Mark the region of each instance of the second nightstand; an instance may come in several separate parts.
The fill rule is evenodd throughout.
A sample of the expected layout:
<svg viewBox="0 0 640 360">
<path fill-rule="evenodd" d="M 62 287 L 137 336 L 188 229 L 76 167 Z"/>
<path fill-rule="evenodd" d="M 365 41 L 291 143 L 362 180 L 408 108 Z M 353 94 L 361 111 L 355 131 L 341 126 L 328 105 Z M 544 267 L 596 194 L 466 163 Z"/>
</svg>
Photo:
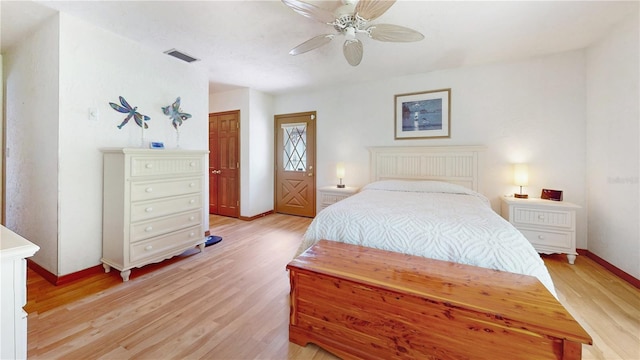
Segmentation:
<svg viewBox="0 0 640 360">
<path fill-rule="evenodd" d="M 334 185 L 332 186 L 326 186 L 318 188 L 320 209 L 321 210 L 325 208 L 358 192 L 359 188 L 353 187 L 338 188 Z"/>
<path fill-rule="evenodd" d="M 539 253 L 549 254 L 554 253 L 565 253 L 569 263 L 573 265 L 576 257 L 576 230 L 575 213 L 580 206 L 567 202 L 560 202 L 538 199 L 523 199 L 507 197 L 502 197 L 501 215 L 518 229 L 530 242 Z"/>
</svg>

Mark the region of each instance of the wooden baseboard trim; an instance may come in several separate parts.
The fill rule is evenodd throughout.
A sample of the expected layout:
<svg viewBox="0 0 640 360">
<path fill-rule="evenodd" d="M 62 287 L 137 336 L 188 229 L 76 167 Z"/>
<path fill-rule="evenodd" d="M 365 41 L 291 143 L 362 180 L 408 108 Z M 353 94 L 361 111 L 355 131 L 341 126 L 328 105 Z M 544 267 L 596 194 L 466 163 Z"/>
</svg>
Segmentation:
<svg viewBox="0 0 640 360">
<path fill-rule="evenodd" d="M 249 221 L 255 220 L 262 217 L 275 213 L 273 212 L 275 211 L 271 210 L 251 217 L 247 217 L 241 216 L 239 218 L 240 220 Z"/>
<path fill-rule="evenodd" d="M 56 284 L 58 277 L 47 270 L 38 264 L 34 262 L 30 259 L 26 259 L 28 268 L 29 268 L 40 275 L 41 276 L 46 280 L 51 283 L 51 284 L 56 285 Z"/>
<path fill-rule="evenodd" d="M 633 286 L 640 289 L 640 280 L 620 269 L 619 268 L 586 249 L 577 249 L 578 255 L 583 255 L 591 259 L 618 277 L 625 281 L 629 283 Z"/>
<path fill-rule="evenodd" d="M 30 259 L 27 259 L 27 266 L 32 270 L 37 273 L 41 276 L 46 280 L 56 286 L 65 284 L 81 279 L 88 277 L 92 275 L 104 272 L 104 269 L 102 265 L 97 265 L 93 267 L 89 268 L 73 273 L 61 276 L 54 275 L 50 272 Z"/>
</svg>

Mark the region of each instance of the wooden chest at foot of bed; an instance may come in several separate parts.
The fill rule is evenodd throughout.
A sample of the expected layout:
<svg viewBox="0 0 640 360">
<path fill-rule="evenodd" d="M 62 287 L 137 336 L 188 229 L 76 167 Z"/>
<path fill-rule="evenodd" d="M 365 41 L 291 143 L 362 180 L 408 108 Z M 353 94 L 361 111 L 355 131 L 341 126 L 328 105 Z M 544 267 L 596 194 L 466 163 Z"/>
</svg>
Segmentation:
<svg viewBox="0 0 640 360">
<path fill-rule="evenodd" d="M 345 359 L 499 359 L 581 359 L 582 344 L 592 344 L 591 338 L 549 291 L 534 277 L 504 272 L 322 240 L 289 263 L 291 290 L 289 340 L 304 347 L 309 341 Z"/>
</svg>

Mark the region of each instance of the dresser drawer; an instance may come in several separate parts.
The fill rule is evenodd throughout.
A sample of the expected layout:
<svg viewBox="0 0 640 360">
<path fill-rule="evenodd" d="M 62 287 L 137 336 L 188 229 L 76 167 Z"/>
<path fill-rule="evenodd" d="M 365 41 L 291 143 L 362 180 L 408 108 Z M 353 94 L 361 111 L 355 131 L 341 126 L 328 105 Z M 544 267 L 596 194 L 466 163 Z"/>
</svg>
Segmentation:
<svg viewBox="0 0 640 360">
<path fill-rule="evenodd" d="M 131 201 L 137 201 L 148 200 L 172 196 L 183 195 L 193 193 L 200 193 L 202 189 L 202 178 L 187 178 L 165 181 L 156 181 L 134 182 L 131 183 Z"/>
<path fill-rule="evenodd" d="M 193 173 L 191 174 L 198 175 L 202 173 L 203 166 L 201 157 L 164 157 L 160 158 L 143 156 L 133 156 L 131 159 L 131 177 L 152 176 L 181 175 Z"/>
<path fill-rule="evenodd" d="M 130 216 L 131 218 L 131 222 L 135 222 L 145 220 L 194 209 L 200 209 L 202 206 L 202 198 L 200 194 L 191 194 L 186 196 L 167 198 L 159 200 L 132 203 Z"/>
<path fill-rule="evenodd" d="M 568 249 L 573 247 L 572 241 L 573 237 L 573 233 L 542 231 L 526 229 L 519 229 L 521 233 L 525 236 L 534 247 L 540 246 L 544 247 L 548 247 Z"/>
<path fill-rule="evenodd" d="M 150 259 L 162 260 L 158 256 L 162 254 L 170 254 L 174 249 L 178 249 L 187 245 L 191 244 L 195 245 L 202 242 L 203 234 L 200 235 L 201 227 L 199 226 L 194 227 L 182 230 L 159 237 L 131 244 L 129 257 L 131 263 L 139 262 Z"/>
<path fill-rule="evenodd" d="M 556 210 L 544 210 L 525 207 L 513 207 L 513 216 L 512 223 L 516 226 L 520 224 L 527 225 L 538 225 L 548 227 L 555 227 L 568 229 L 572 229 L 574 224 L 572 211 Z"/>
<path fill-rule="evenodd" d="M 150 221 L 146 221 L 132 224 L 130 228 L 130 241 L 135 242 L 174 231 L 187 227 L 198 225 L 201 223 L 201 213 L 199 208 L 197 210 L 175 215 L 155 219 Z"/>
</svg>

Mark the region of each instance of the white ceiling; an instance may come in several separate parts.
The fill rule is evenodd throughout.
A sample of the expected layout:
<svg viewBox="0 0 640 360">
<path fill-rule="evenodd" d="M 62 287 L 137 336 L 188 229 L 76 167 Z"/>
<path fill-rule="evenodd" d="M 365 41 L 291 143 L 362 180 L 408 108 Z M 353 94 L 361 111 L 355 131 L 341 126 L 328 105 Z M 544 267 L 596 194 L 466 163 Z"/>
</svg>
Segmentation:
<svg viewBox="0 0 640 360">
<path fill-rule="evenodd" d="M 333 32 L 332 27 L 313 21 L 294 12 L 278 0 L 248 1 L 99 1 L 2 1 L 0 5 L 1 19 L 1 49 L 3 53 L 58 9 L 138 42 L 161 53 L 173 47 L 202 60 L 192 65 L 207 68 L 212 93 L 239 87 L 248 87 L 268 93 L 276 94 L 349 82 L 355 82 L 470 65 L 515 60 L 541 55 L 583 48 L 596 41 L 630 13 L 639 11 L 638 1 L 400 1 L 372 23 L 387 23 L 407 26 L 423 33 L 426 39 L 415 43 L 387 43 L 363 38 L 364 58 L 358 67 L 349 66 L 342 54 L 342 39 L 338 37 L 323 47 L 298 56 L 287 55 L 290 49 L 316 35 Z M 309 0 L 312 4 L 333 11 L 341 2 Z"/>
</svg>

